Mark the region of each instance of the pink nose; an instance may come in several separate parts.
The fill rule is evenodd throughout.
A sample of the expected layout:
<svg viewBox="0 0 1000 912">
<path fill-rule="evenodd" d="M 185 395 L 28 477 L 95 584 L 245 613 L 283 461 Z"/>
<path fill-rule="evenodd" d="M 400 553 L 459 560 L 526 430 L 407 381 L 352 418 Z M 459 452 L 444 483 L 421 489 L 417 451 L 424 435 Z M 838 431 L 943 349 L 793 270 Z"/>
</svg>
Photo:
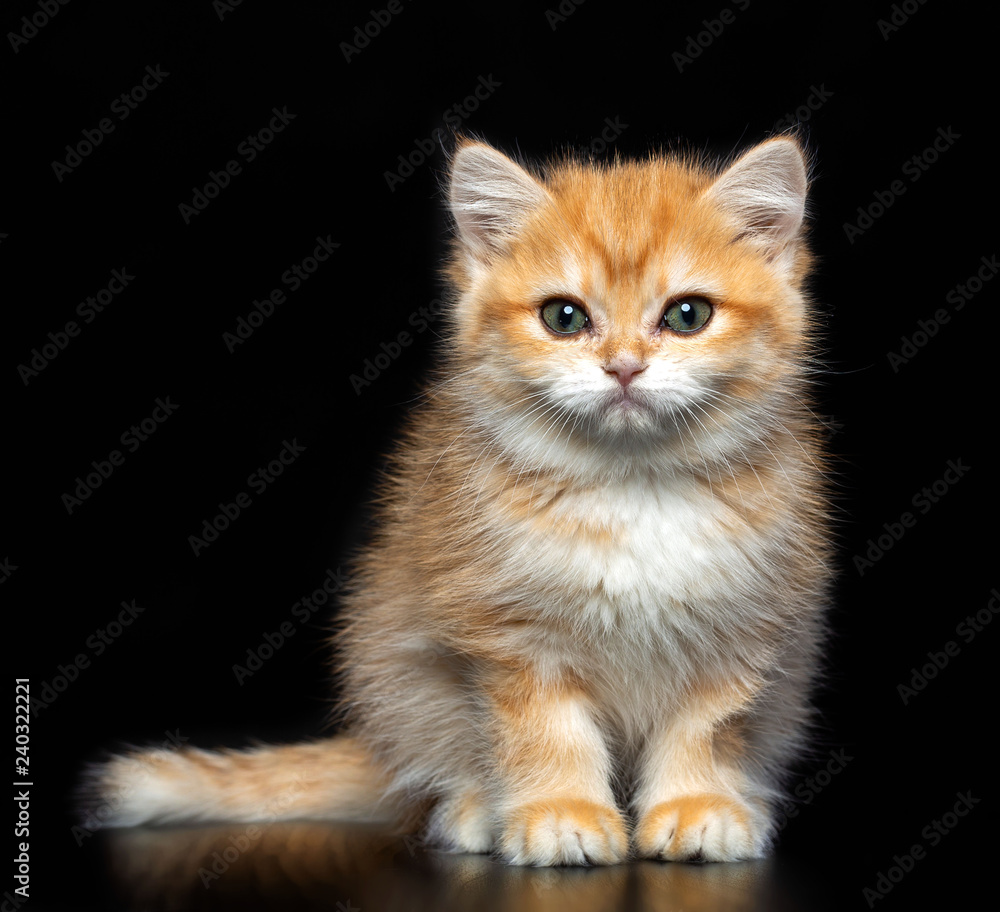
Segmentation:
<svg viewBox="0 0 1000 912">
<path fill-rule="evenodd" d="M 616 376 L 623 389 L 627 389 L 635 376 L 645 370 L 646 365 L 633 358 L 615 358 L 603 367 L 605 371 Z"/>
</svg>

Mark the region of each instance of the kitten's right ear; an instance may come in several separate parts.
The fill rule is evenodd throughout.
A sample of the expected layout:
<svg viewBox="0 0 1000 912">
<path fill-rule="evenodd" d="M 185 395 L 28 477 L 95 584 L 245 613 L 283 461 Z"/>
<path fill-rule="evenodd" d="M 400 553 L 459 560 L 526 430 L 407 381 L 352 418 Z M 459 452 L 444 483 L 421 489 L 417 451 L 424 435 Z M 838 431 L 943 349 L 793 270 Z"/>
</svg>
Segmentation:
<svg viewBox="0 0 1000 912">
<path fill-rule="evenodd" d="M 517 233 L 531 214 L 548 199 L 548 191 L 526 171 L 515 162 L 486 144 L 462 140 L 452 158 L 448 196 L 450 210 L 455 220 L 461 241 L 475 258 L 487 262 Z"/>
<path fill-rule="evenodd" d="M 746 235 L 754 239 L 772 256 L 778 254 L 785 244 L 798 236 L 803 222 L 808 184 L 807 163 L 802 149 L 796 141 L 787 137 L 779 137 L 761 143 L 744 154 L 715 180 L 708 192 L 715 202 L 737 218 Z"/>
</svg>

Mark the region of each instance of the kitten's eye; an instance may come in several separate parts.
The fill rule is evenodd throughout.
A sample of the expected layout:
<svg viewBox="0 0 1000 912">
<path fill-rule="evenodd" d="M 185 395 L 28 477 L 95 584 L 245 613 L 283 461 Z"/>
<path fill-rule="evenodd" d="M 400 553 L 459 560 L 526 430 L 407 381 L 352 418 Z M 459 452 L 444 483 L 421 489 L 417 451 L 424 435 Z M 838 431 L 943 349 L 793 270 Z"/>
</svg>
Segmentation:
<svg viewBox="0 0 1000 912">
<path fill-rule="evenodd" d="M 542 307 L 541 316 L 546 325 L 555 332 L 561 334 L 574 334 L 585 328 L 589 323 L 589 318 L 585 310 L 578 305 L 563 299 L 548 302 Z"/>
<path fill-rule="evenodd" d="M 674 302 L 667 307 L 662 320 L 663 325 L 676 332 L 683 333 L 691 333 L 699 330 L 707 324 L 713 313 L 712 304 L 703 298 L 697 297 L 688 297 Z"/>
</svg>

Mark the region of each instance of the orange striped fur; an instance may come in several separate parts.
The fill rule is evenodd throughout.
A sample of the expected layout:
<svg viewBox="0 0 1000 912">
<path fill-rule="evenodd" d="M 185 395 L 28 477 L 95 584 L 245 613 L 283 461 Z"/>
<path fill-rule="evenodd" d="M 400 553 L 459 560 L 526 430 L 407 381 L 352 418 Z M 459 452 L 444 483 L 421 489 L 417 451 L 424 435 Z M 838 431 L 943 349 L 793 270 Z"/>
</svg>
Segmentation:
<svg viewBox="0 0 1000 912">
<path fill-rule="evenodd" d="M 422 820 L 432 840 L 458 851 L 495 852 L 513 864 L 616 863 L 633 851 L 653 858 L 730 860 L 762 856 L 772 841 L 771 806 L 806 735 L 809 691 L 820 653 L 830 570 L 822 446 L 808 401 L 814 326 L 803 285 L 811 261 L 802 236 L 808 169 L 797 141 L 779 136 L 722 165 L 667 155 L 598 165 L 567 157 L 531 171 L 483 143 L 461 139 L 452 159 L 448 191 L 457 232 L 447 272 L 453 291 L 440 367 L 403 433 L 380 491 L 378 529 L 358 560 L 336 645 L 347 733 L 314 745 L 217 754 L 185 750 L 171 757 L 123 802 L 117 823 L 206 818 L 254 819 L 283 782 L 302 781 L 281 817 Z M 112 793 L 139 754 L 98 771 L 99 789 Z M 551 303 L 587 322 L 572 333 L 545 321 Z M 669 307 L 709 316 L 703 326 L 664 322 Z"/>
</svg>

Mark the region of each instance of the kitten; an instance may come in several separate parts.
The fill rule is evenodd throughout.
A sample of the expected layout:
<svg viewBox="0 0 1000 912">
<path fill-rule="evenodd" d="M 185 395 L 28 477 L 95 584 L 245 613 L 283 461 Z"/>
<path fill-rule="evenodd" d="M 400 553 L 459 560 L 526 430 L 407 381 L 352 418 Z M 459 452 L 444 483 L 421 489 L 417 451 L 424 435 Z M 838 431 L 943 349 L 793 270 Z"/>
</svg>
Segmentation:
<svg viewBox="0 0 1000 912">
<path fill-rule="evenodd" d="M 593 165 L 569 158 L 531 172 L 484 143 L 460 139 L 450 166 L 448 201 L 457 231 L 447 274 L 454 291 L 442 366 L 402 437 L 380 493 L 378 533 L 360 555 L 337 641 L 347 732 L 316 743 L 238 751 L 156 751 L 115 758 L 96 774 L 115 823 L 314 818 L 396 821 L 457 852 L 496 852 L 510 864 L 609 864 L 633 855 L 664 859 L 738 860 L 763 856 L 773 837 L 772 810 L 787 770 L 804 743 L 810 686 L 819 660 L 830 571 L 823 461 L 816 422 L 807 404 L 813 325 L 802 285 L 811 261 L 802 237 L 807 178 L 805 155 L 795 139 L 779 136 L 718 167 L 671 155 Z"/>
</svg>

